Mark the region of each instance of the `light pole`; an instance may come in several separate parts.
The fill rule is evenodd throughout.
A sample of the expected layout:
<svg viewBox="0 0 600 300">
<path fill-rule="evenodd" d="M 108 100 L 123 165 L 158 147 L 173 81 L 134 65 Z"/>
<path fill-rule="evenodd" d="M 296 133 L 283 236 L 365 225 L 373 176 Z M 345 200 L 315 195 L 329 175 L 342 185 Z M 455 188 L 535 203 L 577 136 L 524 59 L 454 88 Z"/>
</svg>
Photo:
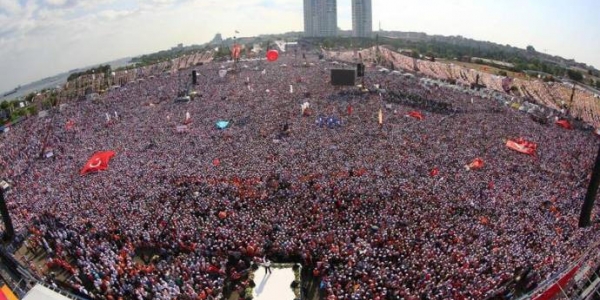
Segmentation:
<svg viewBox="0 0 600 300">
<path fill-rule="evenodd" d="M 5 230 L 3 237 L 3 241 L 6 242 L 10 242 L 13 240 L 14 236 L 14 228 L 9 213 L 4 196 L 4 189 L 0 189 L 0 212 L 1 212 L 4 224 Z"/>
<path fill-rule="evenodd" d="M 600 146 L 599 146 L 594 167 L 588 188 L 583 205 L 581 211 L 579 221 L 579 228 L 588 227 L 591 223 L 591 215 L 594 205 L 595 200 L 600 182 Z"/>
</svg>

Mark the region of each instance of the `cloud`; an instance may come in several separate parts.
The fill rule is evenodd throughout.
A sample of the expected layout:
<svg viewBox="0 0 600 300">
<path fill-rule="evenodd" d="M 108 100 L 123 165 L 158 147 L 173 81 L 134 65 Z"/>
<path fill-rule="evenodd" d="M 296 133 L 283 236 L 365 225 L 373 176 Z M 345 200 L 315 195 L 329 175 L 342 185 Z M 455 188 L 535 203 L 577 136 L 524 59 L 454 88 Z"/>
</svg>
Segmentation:
<svg viewBox="0 0 600 300">
<path fill-rule="evenodd" d="M 70 1 L 68 0 L 45 0 L 43 1 L 49 5 L 54 6 L 64 6 Z"/>
<path fill-rule="evenodd" d="M 0 0 L 0 15 L 2 14 L 9 15 L 16 14 L 19 10 L 20 12 L 21 7 L 18 1 L 19 0 Z"/>
<path fill-rule="evenodd" d="M 190 44 L 199 44 L 209 41 L 218 31 L 228 38 L 235 35 L 234 31 L 239 30 L 241 36 L 303 30 L 303 5 L 301 0 L 56 0 L 0 0 L 0 65 L 3 69 L 0 73 L 0 91 L 41 78 L 76 68 L 104 62 L 114 59 L 166 49 L 179 43 Z M 536 24 L 545 24 L 541 15 L 535 22 L 519 21 L 528 20 L 525 12 L 544 6 L 532 0 L 523 13 L 511 21 L 511 16 L 501 15 L 507 5 L 520 5 L 518 0 L 507 0 L 490 3 L 471 0 L 434 1 L 401 3 L 396 0 L 373 0 L 373 20 L 375 29 L 380 19 L 385 30 L 422 31 L 434 34 L 461 34 L 465 36 L 519 45 L 528 37 L 536 38 L 530 42 L 538 48 L 552 48 L 552 43 L 572 44 L 572 48 L 591 49 L 588 56 L 583 56 L 574 50 L 568 52 L 579 57 L 594 57 L 600 47 L 594 38 L 598 34 L 596 17 L 592 16 L 585 22 L 591 24 L 585 28 L 593 42 L 583 43 L 562 43 L 560 28 L 550 37 L 538 34 Z M 338 23 L 341 28 L 349 29 L 351 24 L 350 9 L 350 0 L 338 0 Z M 523 27 L 518 36 L 514 35 L 514 27 Z"/>
<path fill-rule="evenodd" d="M 98 13 L 97 16 L 103 19 L 110 21 L 112 21 L 130 16 L 135 13 L 140 11 L 138 10 L 114 10 L 108 9 L 110 10 L 105 10 Z"/>
</svg>

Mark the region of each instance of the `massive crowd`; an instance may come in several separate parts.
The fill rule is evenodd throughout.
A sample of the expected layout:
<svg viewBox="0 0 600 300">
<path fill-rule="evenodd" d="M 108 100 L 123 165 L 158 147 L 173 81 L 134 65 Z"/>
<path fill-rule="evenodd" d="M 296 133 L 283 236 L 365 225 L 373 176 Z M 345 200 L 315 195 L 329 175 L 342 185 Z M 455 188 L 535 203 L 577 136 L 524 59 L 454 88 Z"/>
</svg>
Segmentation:
<svg viewBox="0 0 600 300">
<path fill-rule="evenodd" d="M 221 78 L 217 70 L 230 65 L 213 62 L 196 68 L 199 72 L 196 98 L 187 104 L 172 102 L 183 85 L 179 75 L 150 77 L 107 92 L 99 100 L 70 103 L 45 118 L 30 118 L 1 137 L 0 154 L 1 176 L 14 182 L 7 199 L 17 231 L 28 236 L 26 246 L 33 251 L 40 247 L 50 254 L 49 266 L 71 273 L 67 283 L 79 293 L 110 299 L 219 299 L 230 289 L 243 290 L 248 284 L 245 274 L 251 263 L 265 256 L 274 261 L 299 261 L 319 279 L 325 299 L 481 299 L 494 293 L 519 270 L 531 267 L 536 283 L 557 274 L 599 238 L 598 227 L 577 229 L 577 218 L 598 142 L 592 133 L 536 123 L 525 114 L 498 102 L 442 87 L 423 87 L 417 80 L 368 70 L 363 85 L 372 89 L 377 84 L 386 91 L 357 93 L 329 85 L 330 63 L 311 58 L 309 67 L 292 55 L 285 55 L 276 62 L 240 62 L 240 72 Z M 111 150 L 117 152 L 106 171 L 80 176 L 79 171 L 94 151 Z M 505 147 L 505 139 L 522 137 L 539 145 L 536 156 L 522 155 Z M 419 107 L 398 105 L 397 94 L 429 100 Z M 320 117 L 341 119 L 341 125 L 331 128 L 314 123 Z M 485 163 L 482 169 L 468 170 L 464 167 L 478 157 Z M 188 112 L 192 119 L 187 132 L 176 133 Z M 428 103 L 445 103 L 449 110 L 428 110 Z M 53 158 L 39 158 L 43 144 L 53 151 Z M 214 126 L 218 120 L 229 120 L 232 126 L 221 131 Z M 406 115 L 416 108 L 424 116 L 421 121 Z M 311 107 L 302 115 L 300 106 L 307 101 Z M 378 125 L 378 110 L 382 109 L 383 123 Z"/>
</svg>

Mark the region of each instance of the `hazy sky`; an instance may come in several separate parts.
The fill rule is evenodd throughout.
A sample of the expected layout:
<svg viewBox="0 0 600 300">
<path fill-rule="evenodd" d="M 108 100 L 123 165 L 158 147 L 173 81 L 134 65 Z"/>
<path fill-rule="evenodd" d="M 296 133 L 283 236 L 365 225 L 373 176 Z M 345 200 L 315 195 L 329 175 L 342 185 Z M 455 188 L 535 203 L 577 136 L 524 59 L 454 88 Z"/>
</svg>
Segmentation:
<svg viewBox="0 0 600 300">
<path fill-rule="evenodd" d="M 0 0 L 0 91 L 6 91 L 16 86 L 72 69 L 169 48 L 179 43 L 199 44 L 209 41 L 218 31 L 225 37 L 233 36 L 236 29 L 242 36 L 303 30 L 303 0 Z M 380 20 L 384 30 L 418 31 L 430 34 L 457 35 L 521 47 L 531 44 L 538 50 L 571 58 L 600 68 L 600 0 L 422 0 L 418 1 L 392 0 L 373 0 L 373 28 L 378 29 Z M 351 29 L 351 13 L 350 0 L 338 0 L 338 22 L 341 29 Z"/>
</svg>

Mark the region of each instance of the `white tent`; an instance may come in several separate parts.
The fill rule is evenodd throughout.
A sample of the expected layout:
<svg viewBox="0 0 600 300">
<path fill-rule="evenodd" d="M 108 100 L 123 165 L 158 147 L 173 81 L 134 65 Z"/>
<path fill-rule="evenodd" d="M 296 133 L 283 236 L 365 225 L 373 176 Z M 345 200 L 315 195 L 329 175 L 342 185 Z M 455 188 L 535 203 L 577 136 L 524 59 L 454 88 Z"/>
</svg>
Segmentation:
<svg viewBox="0 0 600 300">
<path fill-rule="evenodd" d="M 272 274 L 265 274 L 263 268 L 261 268 L 256 271 L 254 280 L 257 285 L 253 291 L 254 299 L 259 300 L 281 299 L 282 300 L 292 300 L 296 298 L 294 293 L 290 286 L 291 283 L 296 279 L 292 268 L 286 268 L 280 269 L 276 268 L 272 268 Z"/>
<path fill-rule="evenodd" d="M 37 284 L 21 299 L 24 300 L 60 300 L 71 299 L 69 298 L 64 296 L 54 291 L 39 284 Z"/>
</svg>

